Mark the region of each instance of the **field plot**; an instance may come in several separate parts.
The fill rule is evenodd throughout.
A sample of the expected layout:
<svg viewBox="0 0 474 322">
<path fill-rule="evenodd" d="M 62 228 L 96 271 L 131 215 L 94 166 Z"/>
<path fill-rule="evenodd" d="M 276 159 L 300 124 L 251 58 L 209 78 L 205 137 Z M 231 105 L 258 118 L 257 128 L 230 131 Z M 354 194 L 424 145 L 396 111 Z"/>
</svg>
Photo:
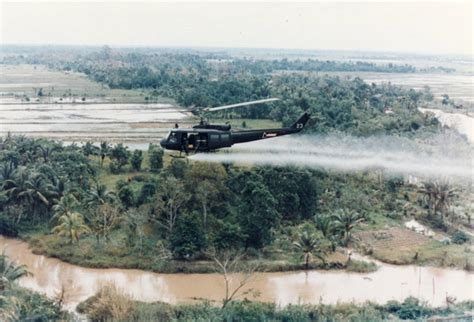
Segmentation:
<svg viewBox="0 0 474 322">
<path fill-rule="evenodd" d="M 446 94 L 458 104 L 462 103 L 466 106 L 472 106 L 474 103 L 474 93 L 472 89 L 472 85 L 474 81 L 474 76 L 461 74 L 435 74 L 413 73 L 382 73 L 360 72 L 342 72 L 340 73 L 327 73 L 342 76 L 359 77 L 368 83 L 382 84 L 383 83 L 389 83 L 419 90 L 423 90 L 426 85 L 430 88 L 436 99 L 441 99 L 442 95 Z"/>
<path fill-rule="evenodd" d="M 141 91 L 108 89 L 100 84 L 88 80 L 85 75 L 74 73 L 50 71 L 43 66 L 21 65 L 17 66 L 1 66 L 0 91 L 0 136 L 8 133 L 73 141 L 81 141 L 90 140 L 97 141 L 104 140 L 126 142 L 157 142 L 177 122 L 184 125 L 191 123 L 190 114 L 178 107 L 173 106 L 171 100 L 163 100 L 164 103 L 145 103 L 145 94 Z"/>
<path fill-rule="evenodd" d="M 180 122 L 188 117 L 187 113 L 175 108 L 170 105 L 160 104 L 89 104 L 85 105 L 79 104 L 26 104 L 0 105 L 0 135 L 6 135 L 7 133 L 20 134 L 37 137 L 58 138 L 74 141 L 95 140 L 105 139 L 111 141 L 131 141 L 150 142 L 155 141 L 162 137 L 176 122 Z"/>
<path fill-rule="evenodd" d="M 472 246 L 458 245 L 455 244 L 447 245 L 440 241 L 443 237 L 442 235 L 432 238 L 428 237 L 409 229 L 397 227 L 392 227 L 384 230 L 357 232 L 356 237 L 359 241 L 359 245 L 373 257 L 386 263 L 401 265 L 412 264 L 424 264 L 438 266 L 462 267 L 471 264 L 473 251 Z"/>
</svg>

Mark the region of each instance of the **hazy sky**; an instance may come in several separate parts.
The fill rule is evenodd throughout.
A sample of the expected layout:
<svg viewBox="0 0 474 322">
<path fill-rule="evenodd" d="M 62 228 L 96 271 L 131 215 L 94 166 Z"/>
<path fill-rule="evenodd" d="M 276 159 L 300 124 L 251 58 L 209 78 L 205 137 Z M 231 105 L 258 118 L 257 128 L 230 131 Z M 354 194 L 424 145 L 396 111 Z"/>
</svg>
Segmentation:
<svg viewBox="0 0 474 322">
<path fill-rule="evenodd" d="M 426 2 L 376 2 L 286 2 L 190 2 L 112 2 L 42 2 L 38 1 L 17 3 L 1 1 L 1 42 L 5 44 L 66 44 L 139 46 L 196 46 L 291 48 L 350 50 L 366 50 L 435 53 L 453 53 L 472 54 L 473 22 L 473 1 Z"/>
</svg>

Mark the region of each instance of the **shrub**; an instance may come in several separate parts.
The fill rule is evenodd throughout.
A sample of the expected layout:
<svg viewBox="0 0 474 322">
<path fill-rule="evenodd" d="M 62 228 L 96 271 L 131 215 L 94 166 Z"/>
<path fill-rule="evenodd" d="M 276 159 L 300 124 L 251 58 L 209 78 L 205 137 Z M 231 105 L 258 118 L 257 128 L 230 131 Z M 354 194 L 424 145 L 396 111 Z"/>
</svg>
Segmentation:
<svg viewBox="0 0 474 322">
<path fill-rule="evenodd" d="M 222 313 L 222 317 L 224 321 L 244 321 L 251 322 L 266 321 L 270 321 L 274 319 L 274 314 L 276 309 L 275 304 L 271 303 L 250 302 L 246 301 L 237 301 L 235 302 L 231 302 L 223 309 Z"/>
<path fill-rule="evenodd" d="M 118 195 L 118 196 L 124 206 L 128 208 L 133 206 L 135 203 L 135 198 L 134 193 L 130 186 L 129 185 L 125 185 L 119 190 Z"/>
<path fill-rule="evenodd" d="M 452 242 L 456 244 L 463 244 L 466 242 L 470 239 L 468 235 L 462 231 L 459 230 L 455 232 L 452 238 Z"/>
<path fill-rule="evenodd" d="M 131 320 L 134 313 L 134 309 L 135 305 L 133 301 L 114 285 L 110 284 L 102 287 L 97 294 L 80 304 L 77 309 L 78 312 L 87 314 L 90 319 L 94 321 L 124 321 Z"/>
<path fill-rule="evenodd" d="M 373 262 L 369 262 L 361 260 L 350 260 L 347 264 L 346 268 L 348 271 L 362 273 L 374 272 L 378 269 L 377 265 Z"/>
<path fill-rule="evenodd" d="M 150 145 L 149 150 L 149 155 L 150 171 L 155 173 L 160 172 L 163 166 L 163 159 L 164 151 L 160 148 L 157 147 L 153 145 Z"/>
<path fill-rule="evenodd" d="M 73 319 L 67 312 L 62 311 L 59 304 L 43 295 L 26 289 L 14 286 L 16 287 L 1 292 L 0 301 L 0 321 L 36 321 L 40 322 L 45 321 L 68 321 Z"/>
<path fill-rule="evenodd" d="M 427 306 L 422 303 L 416 298 L 412 297 L 408 297 L 401 303 L 394 301 L 389 301 L 386 305 L 386 310 L 404 320 L 408 319 L 413 320 L 429 316 L 433 314 L 433 310 Z"/>
</svg>

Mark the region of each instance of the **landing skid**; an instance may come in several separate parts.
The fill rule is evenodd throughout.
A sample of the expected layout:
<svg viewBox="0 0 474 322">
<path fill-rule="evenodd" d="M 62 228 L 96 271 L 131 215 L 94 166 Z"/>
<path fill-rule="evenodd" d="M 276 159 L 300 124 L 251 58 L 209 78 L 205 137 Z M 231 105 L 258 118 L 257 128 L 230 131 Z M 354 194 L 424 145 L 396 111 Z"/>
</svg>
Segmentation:
<svg viewBox="0 0 474 322">
<path fill-rule="evenodd" d="M 181 154 L 179 155 L 175 155 L 171 154 L 169 155 L 173 158 L 180 159 L 184 159 L 188 156 L 182 156 Z"/>
</svg>

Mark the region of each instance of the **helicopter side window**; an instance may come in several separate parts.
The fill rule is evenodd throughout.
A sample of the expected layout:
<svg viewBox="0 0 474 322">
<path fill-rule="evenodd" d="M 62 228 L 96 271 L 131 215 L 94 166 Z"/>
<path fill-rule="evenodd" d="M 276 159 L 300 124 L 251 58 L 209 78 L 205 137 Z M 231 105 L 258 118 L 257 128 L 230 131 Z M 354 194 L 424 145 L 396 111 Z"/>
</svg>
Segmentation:
<svg viewBox="0 0 474 322">
<path fill-rule="evenodd" d="M 210 141 L 213 143 L 217 143 L 215 144 L 219 143 L 219 134 L 211 134 L 210 137 Z"/>
</svg>

